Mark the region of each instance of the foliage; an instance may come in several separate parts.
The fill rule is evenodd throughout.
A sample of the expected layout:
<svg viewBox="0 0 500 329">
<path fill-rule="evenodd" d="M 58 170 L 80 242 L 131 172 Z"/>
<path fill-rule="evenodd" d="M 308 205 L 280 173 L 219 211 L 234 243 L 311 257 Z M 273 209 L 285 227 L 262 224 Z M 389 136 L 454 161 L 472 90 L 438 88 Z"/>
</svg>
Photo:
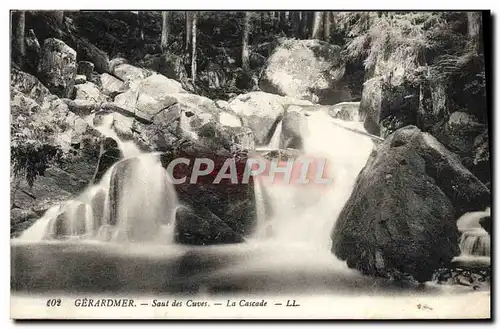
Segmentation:
<svg viewBox="0 0 500 329">
<path fill-rule="evenodd" d="M 368 12 L 366 13 L 341 13 L 337 15 L 338 29 L 347 29 L 345 53 L 349 59 L 364 58 L 365 69 L 384 75 L 400 71 L 411 74 L 422 66 L 433 64 L 439 56 L 462 56 L 465 46 L 464 42 L 466 30 L 463 28 L 467 18 L 465 13 L 425 12 Z"/>
</svg>

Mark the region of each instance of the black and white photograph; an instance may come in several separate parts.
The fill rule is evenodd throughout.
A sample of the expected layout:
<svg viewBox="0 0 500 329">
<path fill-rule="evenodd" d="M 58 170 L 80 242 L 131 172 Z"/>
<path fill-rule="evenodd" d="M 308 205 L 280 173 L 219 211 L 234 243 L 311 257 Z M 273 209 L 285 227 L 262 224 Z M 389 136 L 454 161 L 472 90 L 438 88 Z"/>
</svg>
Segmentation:
<svg viewBox="0 0 500 329">
<path fill-rule="evenodd" d="M 491 320 L 492 160 L 492 18 L 489 10 L 396 11 L 230 10 L 84 10 L 10 10 L 9 78 L 10 115 L 10 318 L 17 320 L 31 319 L 286 320 L 357 320 L 460 319 Z"/>
</svg>

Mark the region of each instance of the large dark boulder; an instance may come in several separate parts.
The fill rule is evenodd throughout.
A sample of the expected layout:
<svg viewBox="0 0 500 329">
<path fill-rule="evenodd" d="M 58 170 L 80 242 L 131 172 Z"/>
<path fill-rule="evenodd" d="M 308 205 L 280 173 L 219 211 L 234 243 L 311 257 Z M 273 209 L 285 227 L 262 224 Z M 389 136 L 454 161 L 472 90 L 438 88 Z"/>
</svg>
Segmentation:
<svg viewBox="0 0 500 329">
<path fill-rule="evenodd" d="M 342 260 L 346 260 L 349 267 L 357 269 L 367 274 L 387 276 L 396 272 L 409 274 L 421 282 L 430 280 L 434 271 L 449 264 L 453 257 L 459 254 L 459 233 L 455 221 L 466 212 L 483 209 L 490 204 L 490 191 L 460 163 L 459 159 L 429 134 L 422 132 L 414 126 L 407 126 L 396 131 L 374 150 L 365 167 L 359 175 L 352 193 L 339 216 L 332 233 L 332 252 Z"/>
<path fill-rule="evenodd" d="M 259 82 L 260 89 L 265 92 L 307 100 L 317 103 L 326 104 L 334 104 L 339 102 L 351 100 L 349 89 L 341 81 L 345 71 L 345 66 L 341 53 L 341 47 L 317 40 L 283 40 L 274 50 L 263 69 Z"/>
<path fill-rule="evenodd" d="M 235 232 L 219 218 L 208 210 L 201 203 L 193 204 L 194 208 L 190 208 L 183 206 L 179 207 L 176 212 L 176 217 L 174 239 L 176 243 L 195 245 L 205 245 L 222 244 L 243 242 L 244 238 Z M 182 199 L 184 203 L 187 203 L 188 196 Z"/>
<path fill-rule="evenodd" d="M 241 242 L 241 238 L 250 235 L 253 231 L 255 224 L 255 200 L 252 180 L 246 183 L 242 182 L 242 177 L 248 157 L 245 152 L 232 153 L 224 150 L 213 150 L 192 142 L 187 142 L 161 156 L 161 161 L 166 169 L 173 159 L 184 158 L 189 159 L 189 165 L 179 164 L 174 167 L 173 177 L 177 179 L 187 177 L 186 181 L 175 185 L 180 204 L 186 205 L 191 210 L 178 213 L 181 219 L 176 223 L 177 237 L 177 242 L 192 244 L 215 244 L 231 242 Z M 195 158 L 207 158 L 214 161 L 215 167 L 211 174 L 198 177 L 195 183 L 190 182 Z M 213 182 L 226 159 L 231 159 L 235 161 L 239 183 L 235 183 L 228 179 L 223 179 L 218 185 Z M 200 240 L 200 236 L 204 231 L 208 235 Z M 219 234 L 214 233 L 219 230 Z"/>
</svg>

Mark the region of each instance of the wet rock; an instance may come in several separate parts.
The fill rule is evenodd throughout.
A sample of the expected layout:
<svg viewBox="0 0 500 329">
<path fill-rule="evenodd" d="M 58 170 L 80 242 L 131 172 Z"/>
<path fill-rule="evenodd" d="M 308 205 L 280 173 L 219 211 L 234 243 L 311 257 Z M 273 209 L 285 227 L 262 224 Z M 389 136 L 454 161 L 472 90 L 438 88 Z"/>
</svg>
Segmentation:
<svg viewBox="0 0 500 329">
<path fill-rule="evenodd" d="M 482 228 L 491 236 L 492 231 L 490 230 L 492 229 L 491 225 L 492 219 L 491 221 L 491 216 L 488 216 L 481 218 L 479 222 Z"/>
<path fill-rule="evenodd" d="M 162 165 L 166 168 L 173 159 L 184 158 L 189 159 L 189 165 L 181 164 L 176 165 L 173 176 L 177 179 L 187 177 L 186 181 L 175 186 L 180 203 L 190 205 L 195 214 L 203 220 L 203 230 L 210 232 L 221 230 L 221 239 L 230 232 L 226 230 L 226 226 L 239 236 L 247 236 L 252 233 L 255 222 L 255 203 L 252 180 L 246 183 L 242 182 L 242 178 L 248 156 L 244 153 L 231 153 L 225 150 L 214 150 L 195 142 L 186 142 L 165 153 L 162 157 Z M 211 174 L 199 177 L 191 184 L 193 166 L 195 158 L 207 158 L 214 161 L 215 167 Z M 219 184 L 214 183 L 215 177 L 227 159 L 234 160 L 237 173 L 238 183 L 234 183 L 229 179 L 222 179 Z M 218 236 L 210 233 L 210 239 L 204 240 L 206 244 L 220 243 Z M 194 234 L 200 230 L 195 224 L 187 226 Z M 236 236 L 231 234 L 228 242 L 240 242 L 232 239 Z M 210 213 L 214 215 L 226 225 L 222 227 L 219 221 L 214 218 Z M 200 218 L 195 221 L 200 224 Z M 189 231 L 184 228 L 183 233 Z M 214 228 L 209 227 L 214 224 Z"/>
<path fill-rule="evenodd" d="M 107 137 L 102 140 L 99 158 L 95 173 L 93 179 L 94 184 L 98 182 L 103 176 L 110 167 L 121 159 L 122 155 L 117 143 L 114 139 Z"/>
<path fill-rule="evenodd" d="M 457 218 L 467 212 L 483 209 L 491 203 L 489 190 L 461 164 L 458 158 L 430 135 L 422 132 L 413 125 L 398 130 L 384 141 L 370 157 L 365 167 L 359 175 L 353 191 L 337 220 L 331 236 L 333 241 L 332 250 L 340 259 L 346 260 L 349 267 L 357 269 L 367 274 L 385 276 L 394 270 L 412 275 L 415 279 L 421 282 L 430 280 L 435 269 L 448 266 L 453 257 L 459 254 L 459 235 L 456 223 Z"/>
<path fill-rule="evenodd" d="M 262 91 L 311 101 L 315 103 L 332 104 L 350 100 L 350 94 L 346 88 L 341 82 L 345 69 L 341 54 L 341 47 L 317 40 L 284 40 L 274 50 L 263 70 L 259 83 L 259 87 Z"/>
<path fill-rule="evenodd" d="M 197 133 L 201 143 L 206 147 L 214 149 L 223 148 L 231 152 L 235 152 L 244 149 L 254 149 L 254 139 L 253 132 L 247 127 L 231 127 L 222 125 L 212 121 L 207 123 L 200 127 Z"/>
<path fill-rule="evenodd" d="M 91 80 L 93 71 L 94 71 L 94 65 L 92 62 L 86 61 L 80 61 L 79 63 L 78 61 L 78 66 L 77 73 L 85 76 L 87 80 Z"/>
<path fill-rule="evenodd" d="M 305 116 L 306 114 L 301 107 L 297 106 L 290 106 L 286 111 L 281 122 L 282 126 L 279 148 L 285 149 L 289 148 L 293 149 L 302 150 L 303 147 L 302 132 L 304 132 L 304 126 L 307 125 Z"/>
<path fill-rule="evenodd" d="M 250 128 L 254 133 L 256 145 L 267 145 L 272 137 L 272 128 L 282 116 L 287 106 L 291 104 L 302 105 L 313 105 L 309 101 L 301 100 L 288 97 L 284 97 L 263 92 L 251 92 L 249 93 L 240 95 L 230 101 L 228 105 L 232 112 L 241 118 L 243 125 Z"/>
<path fill-rule="evenodd" d="M 244 241 L 242 236 L 233 231 L 231 228 L 220 219 L 202 206 L 198 205 L 194 210 L 184 207 L 179 207 L 176 213 L 175 232 L 175 243 L 194 245 L 209 245 L 218 244 L 239 243 Z"/>
<path fill-rule="evenodd" d="M 42 50 L 42 54 L 38 68 L 38 75 L 43 84 L 54 94 L 58 95 L 60 97 L 70 97 L 73 91 L 74 81 L 77 69 L 76 64 L 76 52 L 61 40 L 50 38 L 45 40 Z"/>
</svg>

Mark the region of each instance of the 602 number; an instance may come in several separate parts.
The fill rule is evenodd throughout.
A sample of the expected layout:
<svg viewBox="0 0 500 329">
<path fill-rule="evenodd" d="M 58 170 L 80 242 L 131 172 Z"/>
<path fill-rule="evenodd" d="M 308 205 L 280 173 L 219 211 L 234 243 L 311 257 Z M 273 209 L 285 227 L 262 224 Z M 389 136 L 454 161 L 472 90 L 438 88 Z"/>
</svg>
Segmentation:
<svg viewBox="0 0 500 329">
<path fill-rule="evenodd" d="M 49 307 L 56 307 L 61 306 L 61 299 L 50 299 L 48 300 L 47 301 L 46 306 Z"/>
</svg>

